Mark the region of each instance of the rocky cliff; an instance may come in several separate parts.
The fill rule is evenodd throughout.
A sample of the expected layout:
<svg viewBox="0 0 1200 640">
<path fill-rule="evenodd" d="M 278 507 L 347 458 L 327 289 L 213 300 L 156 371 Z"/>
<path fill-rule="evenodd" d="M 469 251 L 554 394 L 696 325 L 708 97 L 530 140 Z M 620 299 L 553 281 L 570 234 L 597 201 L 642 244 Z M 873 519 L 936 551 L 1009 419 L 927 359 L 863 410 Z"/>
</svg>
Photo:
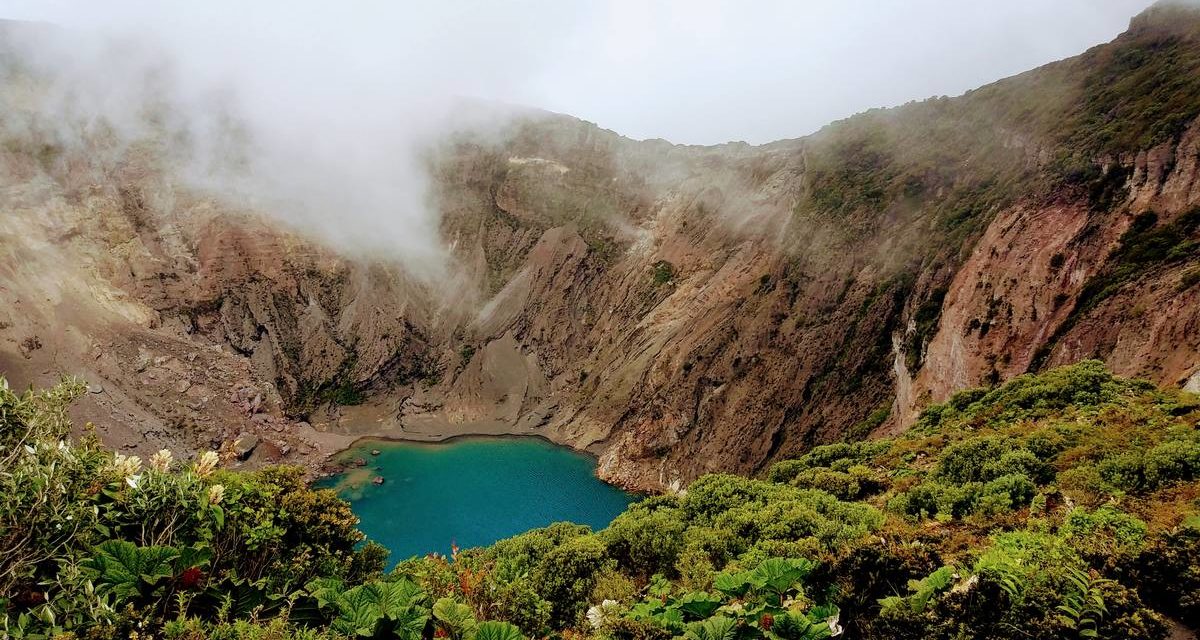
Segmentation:
<svg viewBox="0 0 1200 640">
<path fill-rule="evenodd" d="M 658 489 L 714 469 L 750 472 L 815 444 L 905 429 L 920 408 L 957 390 L 1084 358 L 1104 358 L 1116 373 L 1200 388 L 1200 12 L 1160 4 L 1142 15 L 1113 43 L 968 93 L 859 114 L 805 138 L 759 146 L 691 147 L 627 139 L 570 117 L 526 112 L 494 131 L 463 131 L 439 143 L 428 155 L 441 231 L 451 264 L 438 280 L 412 276 L 398 263 L 340 253 L 316 238 L 190 186 L 174 169 L 168 142 L 155 138 L 124 145 L 98 134 L 69 145 L 41 123 L 21 70 L 7 70 L 0 156 L 0 370 L 21 385 L 72 372 L 87 376 L 93 391 L 78 410 L 118 445 L 193 449 L 240 437 L 248 459 L 318 461 L 323 453 L 362 433 L 432 439 L 463 433 L 535 433 L 600 455 L 602 477 L 628 486 Z"/>
</svg>

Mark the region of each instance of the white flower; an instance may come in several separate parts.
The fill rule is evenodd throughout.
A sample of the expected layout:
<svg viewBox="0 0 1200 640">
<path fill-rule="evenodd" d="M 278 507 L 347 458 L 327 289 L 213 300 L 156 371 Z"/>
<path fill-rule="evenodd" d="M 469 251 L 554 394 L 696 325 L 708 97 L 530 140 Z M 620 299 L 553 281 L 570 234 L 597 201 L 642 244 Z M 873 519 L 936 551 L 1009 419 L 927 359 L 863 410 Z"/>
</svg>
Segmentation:
<svg viewBox="0 0 1200 640">
<path fill-rule="evenodd" d="M 960 582 L 950 589 L 952 593 L 963 593 L 969 591 L 977 585 L 979 580 L 978 575 L 972 575 L 965 581 Z"/>
<path fill-rule="evenodd" d="M 122 454 L 116 454 L 112 462 L 112 468 L 119 475 L 127 477 L 131 476 L 137 473 L 142 464 L 141 459 L 137 456 L 126 456 Z"/>
<path fill-rule="evenodd" d="M 607 611 L 615 607 L 619 603 L 610 599 L 606 599 L 600 605 L 596 605 L 589 608 L 586 615 L 589 622 L 593 628 L 599 629 L 603 624 L 607 618 Z"/>
<path fill-rule="evenodd" d="M 168 449 L 162 449 L 153 455 L 150 460 L 151 467 L 157 471 L 162 472 L 168 471 L 173 460 L 173 455 Z"/>
<path fill-rule="evenodd" d="M 208 488 L 208 501 L 210 505 L 215 505 L 220 504 L 223 499 L 224 488 L 223 485 L 215 484 Z"/>
<path fill-rule="evenodd" d="M 195 473 L 201 477 L 205 477 L 211 473 L 216 468 L 219 461 L 219 457 L 217 453 L 213 451 L 205 451 L 198 459 L 195 465 Z"/>
<path fill-rule="evenodd" d="M 133 489 L 137 489 L 140 482 L 142 476 L 140 475 L 132 475 L 125 477 L 125 483 Z"/>
<path fill-rule="evenodd" d="M 841 635 L 844 631 L 843 627 L 839 624 L 840 616 L 840 612 L 828 618 L 826 622 L 830 630 L 830 636 L 835 637 Z"/>
</svg>

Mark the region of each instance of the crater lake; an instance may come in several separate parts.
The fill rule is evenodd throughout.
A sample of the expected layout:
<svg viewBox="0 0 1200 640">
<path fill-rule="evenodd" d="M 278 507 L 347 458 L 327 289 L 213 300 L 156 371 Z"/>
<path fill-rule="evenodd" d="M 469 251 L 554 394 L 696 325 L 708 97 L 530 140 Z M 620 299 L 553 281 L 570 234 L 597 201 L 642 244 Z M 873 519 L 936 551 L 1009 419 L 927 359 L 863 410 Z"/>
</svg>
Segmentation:
<svg viewBox="0 0 1200 640">
<path fill-rule="evenodd" d="M 533 437 L 468 437 L 441 443 L 414 443 L 364 439 L 334 458 L 347 465 L 345 472 L 318 482 L 318 486 L 332 489 L 350 503 L 366 536 L 391 550 L 390 563 L 433 552 L 449 555 L 452 544 L 464 549 L 483 545 L 556 522 L 569 521 L 601 529 L 638 497 L 601 481 L 595 475 L 596 460 L 588 455 Z M 354 466 L 355 461 L 365 461 L 365 466 Z"/>
</svg>

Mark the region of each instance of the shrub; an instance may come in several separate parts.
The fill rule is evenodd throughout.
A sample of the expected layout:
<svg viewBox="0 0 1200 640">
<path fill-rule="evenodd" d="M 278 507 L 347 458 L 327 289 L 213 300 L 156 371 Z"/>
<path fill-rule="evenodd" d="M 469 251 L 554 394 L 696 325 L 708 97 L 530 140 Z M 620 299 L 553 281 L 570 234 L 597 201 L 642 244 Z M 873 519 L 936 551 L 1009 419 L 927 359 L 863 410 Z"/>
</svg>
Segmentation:
<svg viewBox="0 0 1200 640">
<path fill-rule="evenodd" d="M 1144 574 L 1140 587 L 1149 602 L 1178 617 L 1194 628 L 1200 621 L 1200 527 L 1186 525 L 1154 537 L 1141 554 L 1136 564 Z"/>
<path fill-rule="evenodd" d="M 1024 448 L 1004 452 L 999 459 L 987 462 L 984 466 L 980 479 L 989 480 L 1011 475 L 1018 474 L 1025 476 L 1036 484 L 1041 485 L 1053 481 L 1055 474 L 1053 467 L 1041 459 L 1031 451 Z"/>
<path fill-rule="evenodd" d="M 851 443 L 837 443 L 818 446 L 797 459 L 784 461 L 772 465 L 766 477 L 773 482 L 790 483 L 803 471 L 825 467 L 833 467 L 837 462 L 848 461 L 847 468 L 852 465 L 859 464 L 885 453 L 891 446 L 890 441 L 881 440 L 877 441 L 862 441 Z"/>
<path fill-rule="evenodd" d="M 990 391 L 973 390 L 956 395 L 946 404 L 932 406 L 923 412 L 914 428 L 920 433 L 927 433 L 941 425 L 948 427 L 964 424 L 993 424 L 1046 416 L 1069 407 L 1093 408 L 1153 389 L 1143 382 L 1117 379 L 1107 370 L 1102 362 L 1090 360 L 1036 374 L 1021 375 Z"/>
<path fill-rule="evenodd" d="M 985 469 L 1004 455 L 1009 452 L 1009 446 L 998 436 L 985 436 L 950 445 L 941 455 L 935 473 L 938 478 L 948 482 L 960 483 L 975 482 L 987 479 Z"/>
<path fill-rule="evenodd" d="M 559 628 L 573 626 L 580 618 L 596 583 L 597 575 L 612 562 L 607 557 L 605 546 L 598 537 L 588 535 L 573 538 L 547 553 L 531 575 L 531 584 L 544 599 L 551 603 L 551 623 Z"/>
<path fill-rule="evenodd" d="M 655 285 L 660 285 L 669 283 L 673 278 L 675 273 L 674 266 L 668 261 L 663 260 L 655 263 L 653 273 L 653 281 Z"/>
<path fill-rule="evenodd" d="M 938 517 L 940 519 L 963 518 L 973 513 L 980 498 L 982 487 L 981 483 L 973 482 L 951 485 L 932 480 L 928 480 L 893 498 L 888 505 L 890 510 L 916 518 Z"/>
<path fill-rule="evenodd" d="M 972 511 L 986 515 L 993 515 L 1007 513 L 1028 505 L 1036 493 L 1036 485 L 1026 475 L 1019 473 L 1013 473 L 992 480 L 983 485 Z"/>
<path fill-rule="evenodd" d="M 680 505 L 689 520 L 710 521 L 732 506 L 747 504 L 766 504 L 772 497 L 782 495 L 782 489 L 771 484 L 725 474 L 711 474 L 702 477 L 691 484 Z"/>
<path fill-rule="evenodd" d="M 587 535 L 591 532 L 588 527 L 571 523 L 556 523 L 544 528 L 532 530 L 520 535 L 496 542 L 487 552 L 494 559 L 500 570 L 512 576 L 516 576 L 531 572 L 549 552 L 568 541 L 578 537 Z"/>
<path fill-rule="evenodd" d="M 1144 473 L 1145 469 L 1144 454 L 1140 451 L 1133 451 L 1123 454 L 1107 458 L 1101 461 L 1097 467 L 1098 474 L 1103 481 L 1116 488 L 1127 491 L 1134 491 L 1140 489 L 1145 483 Z"/>
<path fill-rule="evenodd" d="M 215 462 L 176 462 L 161 454 L 149 466 L 105 451 L 91 439 L 71 445 L 64 408 L 75 389 L 0 395 L 0 438 L 9 438 L 0 496 L 1 536 L 20 536 L 16 555 L 6 556 L 0 632 L 16 638 L 73 631 L 95 638 L 147 635 L 193 639 L 224 638 L 426 637 L 435 632 L 452 640 L 517 640 L 522 635 L 542 637 L 649 638 L 735 634 L 737 640 L 777 640 L 827 636 L 844 623 L 854 637 L 1080 637 L 1161 638 L 1165 628 L 1155 609 L 1192 622 L 1200 597 L 1195 506 L 1199 406 L 1192 397 L 1094 373 L 1088 365 L 1083 373 L 1057 370 L 997 389 L 963 394 L 935 410 L 937 426 L 887 441 L 819 447 L 800 459 L 776 464 L 763 480 L 721 474 L 701 477 L 679 496 L 657 496 L 632 506 L 602 531 L 563 522 L 447 558 L 434 555 L 405 560 L 384 577 L 385 549 L 362 540 L 350 509 L 330 492 L 310 490 L 298 468 L 276 467 L 248 473 L 210 471 Z M 1082 377 L 1099 388 L 1077 388 Z"/>
<path fill-rule="evenodd" d="M 1148 530 L 1146 523 L 1138 518 L 1123 512 L 1111 506 L 1104 506 L 1092 511 L 1082 508 L 1074 508 L 1065 516 L 1059 533 L 1086 558 L 1096 564 L 1102 564 L 1119 554 L 1123 555 L 1136 554 L 1145 547 Z"/>
<path fill-rule="evenodd" d="M 520 579 L 497 586 L 494 593 L 491 611 L 495 618 L 513 623 L 525 634 L 530 637 L 543 637 L 551 619 L 552 605 L 543 598 L 527 579 Z"/>
<path fill-rule="evenodd" d="M 1189 440 L 1177 440 L 1165 442 L 1154 447 L 1144 457 L 1144 475 L 1146 487 L 1153 489 L 1181 480 L 1190 480 L 1200 474 L 1200 441 L 1193 439 Z"/>
<path fill-rule="evenodd" d="M 621 565 L 639 576 L 648 577 L 653 574 L 672 571 L 683 544 L 684 524 L 680 510 L 676 508 L 647 508 L 641 505 L 635 505 L 616 518 L 600 536 L 607 546 L 609 556 L 616 559 Z"/>
</svg>

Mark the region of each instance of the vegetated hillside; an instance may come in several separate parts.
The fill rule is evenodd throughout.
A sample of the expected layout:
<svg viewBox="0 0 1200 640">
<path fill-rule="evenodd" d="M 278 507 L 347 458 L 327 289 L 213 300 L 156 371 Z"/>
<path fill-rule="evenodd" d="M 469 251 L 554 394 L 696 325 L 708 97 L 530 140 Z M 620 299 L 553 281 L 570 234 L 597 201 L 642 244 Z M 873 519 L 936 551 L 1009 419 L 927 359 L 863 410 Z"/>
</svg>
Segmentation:
<svg viewBox="0 0 1200 640">
<path fill-rule="evenodd" d="M 634 488 L 661 489 L 712 471 L 752 472 L 821 444 L 904 430 L 922 407 L 960 390 L 1095 356 L 1117 371 L 1168 385 L 1200 385 L 1200 284 L 1196 216 L 1200 201 L 1200 11 L 1165 2 L 1143 13 L 1113 43 L 968 93 L 859 114 L 797 141 L 694 147 L 631 140 L 568 117 L 524 113 L 497 131 L 456 133 L 429 153 L 435 198 L 450 259 L 448 282 L 423 283 L 397 264 L 340 255 L 315 239 L 190 187 L 179 174 L 170 131 L 133 141 L 114 140 L 104 127 L 86 127 L 82 142 L 65 140 L 38 109 L 38 79 L 11 65 L 6 72 L 0 171 L 6 210 L 0 229 L 0 369 L 22 384 L 78 372 L 94 384 L 76 413 L 101 425 L 103 439 L 147 454 L 162 445 L 197 451 L 237 437 L 260 446 L 244 453 L 253 465 L 279 459 L 312 464 L 355 433 L 432 438 L 471 431 L 533 433 L 601 454 L 601 477 Z"/>
<path fill-rule="evenodd" d="M 76 383 L 20 394 L 0 389 L 0 431 L 5 453 L 0 483 L 0 601 L 4 633 L 17 638 L 69 633 L 88 638 L 406 638 L 517 639 L 524 637 L 743 639 L 797 640 L 842 634 L 856 638 L 1166 638 L 1170 626 L 1200 626 L 1200 397 L 1113 376 L 1097 361 L 1016 378 L 999 388 L 966 391 L 926 410 L 912 430 L 900 437 L 817 447 L 802 457 L 777 463 L 758 479 L 722 474 L 702 476 L 677 495 L 654 496 L 632 506 L 603 531 L 561 522 L 483 548 L 393 562 L 373 542 L 360 547 L 353 514 L 331 491 L 306 489 L 298 468 L 272 467 L 255 472 L 216 471 L 217 453 L 182 461 L 160 451 L 148 463 L 100 448 L 93 437 L 70 443 L 64 405 L 84 390 Z"/>
</svg>

